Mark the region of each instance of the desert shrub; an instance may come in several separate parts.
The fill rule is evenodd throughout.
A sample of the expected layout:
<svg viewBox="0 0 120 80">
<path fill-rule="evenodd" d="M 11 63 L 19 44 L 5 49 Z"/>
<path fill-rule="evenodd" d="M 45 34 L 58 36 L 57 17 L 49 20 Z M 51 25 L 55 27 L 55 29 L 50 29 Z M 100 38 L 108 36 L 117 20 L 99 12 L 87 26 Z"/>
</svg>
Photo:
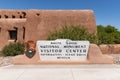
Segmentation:
<svg viewBox="0 0 120 80">
<path fill-rule="evenodd" d="M 49 37 L 48 35 L 48 40 L 62 39 L 66 39 L 77 40 L 87 40 L 91 42 L 92 43 L 97 43 L 97 38 L 95 34 L 96 33 L 89 33 L 88 30 L 83 27 L 79 25 L 75 26 L 65 26 L 62 28 L 63 29 L 59 31 L 55 30 L 55 32 L 50 33 Z"/>
<path fill-rule="evenodd" d="M 110 25 L 106 26 L 98 25 L 97 28 L 98 39 L 99 39 L 98 43 L 101 44 L 120 44 L 120 31 L 113 26 Z"/>
<path fill-rule="evenodd" d="M 24 52 L 24 45 L 18 42 L 19 43 L 10 43 L 10 44 L 5 46 L 2 50 L 2 54 L 5 56 L 15 56 L 21 54 L 25 53 Z"/>
</svg>

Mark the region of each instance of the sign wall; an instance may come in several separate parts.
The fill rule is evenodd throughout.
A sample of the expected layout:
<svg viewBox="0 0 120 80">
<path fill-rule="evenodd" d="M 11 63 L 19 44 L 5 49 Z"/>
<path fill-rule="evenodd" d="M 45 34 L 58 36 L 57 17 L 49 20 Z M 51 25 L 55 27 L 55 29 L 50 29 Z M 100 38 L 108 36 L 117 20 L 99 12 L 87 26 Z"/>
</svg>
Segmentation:
<svg viewBox="0 0 120 80">
<path fill-rule="evenodd" d="M 44 61 L 48 61 L 52 60 L 56 61 L 61 60 L 67 61 L 65 60 L 85 60 L 87 59 L 87 55 L 89 47 L 89 43 L 90 45 L 89 41 L 74 41 L 67 39 L 56 39 L 58 40 L 53 40 L 49 41 L 41 40 L 37 41 L 37 45 L 39 53 L 40 59 Z"/>
</svg>

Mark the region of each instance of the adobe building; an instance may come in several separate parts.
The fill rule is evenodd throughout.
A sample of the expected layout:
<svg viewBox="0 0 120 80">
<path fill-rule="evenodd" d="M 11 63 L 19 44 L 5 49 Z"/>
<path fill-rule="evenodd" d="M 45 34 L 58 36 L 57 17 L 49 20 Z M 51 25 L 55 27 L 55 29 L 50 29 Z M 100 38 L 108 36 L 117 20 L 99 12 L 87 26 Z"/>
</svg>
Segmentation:
<svg viewBox="0 0 120 80">
<path fill-rule="evenodd" d="M 24 42 L 30 40 L 36 41 L 38 40 L 42 40 L 46 39 L 48 34 L 56 29 L 58 30 L 62 28 L 63 26 L 68 25 L 81 25 L 88 29 L 89 32 L 96 32 L 96 24 L 94 14 L 95 13 L 91 10 L 0 10 L 0 49 L 7 44 L 11 42 L 19 42 L 17 41 Z"/>
</svg>

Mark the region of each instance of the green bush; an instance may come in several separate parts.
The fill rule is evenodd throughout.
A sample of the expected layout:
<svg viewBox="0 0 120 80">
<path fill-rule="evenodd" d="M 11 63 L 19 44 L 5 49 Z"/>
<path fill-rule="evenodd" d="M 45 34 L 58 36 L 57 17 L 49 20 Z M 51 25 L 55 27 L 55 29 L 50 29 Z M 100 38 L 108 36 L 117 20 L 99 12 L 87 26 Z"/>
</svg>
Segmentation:
<svg viewBox="0 0 120 80">
<path fill-rule="evenodd" d="M 117 29 L 113 26 L 110 25 L 106 26 L 98 25 L 97 28 L 98 40 L 99 38 L 98 44 L 120 44 L 120 31 L 117 30 L 119 29 Z"/>
<path fill-rule="evenodd" d="M 50 33 L 49 37 L 48 35 L 48 40 L 62 39 L 66 39 L 77 40 L 87 40 L 91 42 L 92 43 L 97 43 L 97 36 L 96 38 L 95 33 L 92 33 L 92 34 L 87 31 L 88 30 L 83 27 L 79 25 L 76 26 L 64 26 L 61 31 L 54 30 L 56 31 L 52 33 Z"/>
<path fill-rule="evenodd" d="M 5 56 L 15 56 L 21 54 L 25 53 L 24 52 L 24 45 L 18 42 L 19 43 L 10 43 L 10 44 L 5 46 L 2 51 L 2 54 Z"/>
</svg>

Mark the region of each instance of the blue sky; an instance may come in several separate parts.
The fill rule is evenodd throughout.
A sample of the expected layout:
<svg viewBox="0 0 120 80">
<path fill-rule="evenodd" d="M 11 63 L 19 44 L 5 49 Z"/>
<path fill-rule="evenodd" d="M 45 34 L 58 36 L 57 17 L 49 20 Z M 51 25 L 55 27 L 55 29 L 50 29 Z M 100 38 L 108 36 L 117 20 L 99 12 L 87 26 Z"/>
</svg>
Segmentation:
<svg viewBox="0 0 120 80">
<path fill-rule="evenodd" d="M 0 0 L 0 9 L 39 9 L 46 10 L 50 9 L 48 10 L 54 9 L 54 10 L 58 9 L 62 10 L 60 9 L 69 10 L 67 9 L 72 10 L 82 10 L 87 9 L 87 10 L 91 9 L 89 10 L 94 10 L 94 12 L 96 19 L 96 24 L 99 25 L 99 24 L 104 25 L 112 25 L 119 29 L 120 31 L 120 0 Z"/>
</svg>

